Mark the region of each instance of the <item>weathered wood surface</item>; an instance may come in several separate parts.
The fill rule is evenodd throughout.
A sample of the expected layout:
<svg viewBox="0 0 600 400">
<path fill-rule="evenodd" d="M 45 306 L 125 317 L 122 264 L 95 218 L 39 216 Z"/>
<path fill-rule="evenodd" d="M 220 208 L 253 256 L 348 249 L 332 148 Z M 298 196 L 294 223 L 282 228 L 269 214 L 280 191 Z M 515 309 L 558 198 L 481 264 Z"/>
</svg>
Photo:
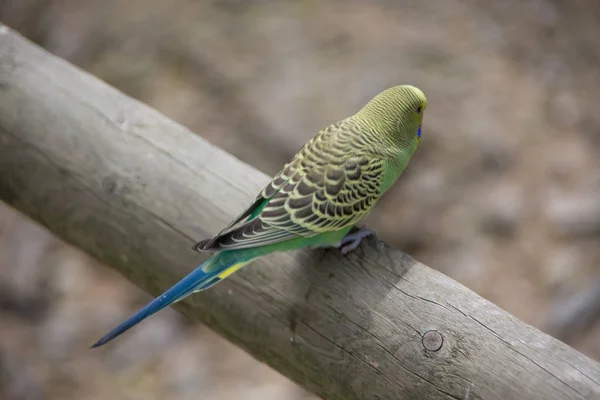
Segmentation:
<svg viewBox="0 0 600 400">
<path fill-rule="evenodd" d="M 324 399 L 545 399 L 600 399 L 600 365 L 566 345 L 520 321 L 458 283 L 372 238 L 343 260 L 337 251 L 313 251 L 273 255 L 258 261 L 209 291 L 194 295 L 176 307 L 187 316 L 200 321 Z M 189 250 L 194 241 L 215 232 L 239 212 L 269 178 L 156 112 L 37 47 L 0 24 L 0 198 L 42 224 L 67 241 L 112 266 L 142 288 L 156 296 L 201 262 L 204 257 Z M 435 330 L 443 336 L 443 343 L 436 342 L 436 335 Z"/>
</svg>

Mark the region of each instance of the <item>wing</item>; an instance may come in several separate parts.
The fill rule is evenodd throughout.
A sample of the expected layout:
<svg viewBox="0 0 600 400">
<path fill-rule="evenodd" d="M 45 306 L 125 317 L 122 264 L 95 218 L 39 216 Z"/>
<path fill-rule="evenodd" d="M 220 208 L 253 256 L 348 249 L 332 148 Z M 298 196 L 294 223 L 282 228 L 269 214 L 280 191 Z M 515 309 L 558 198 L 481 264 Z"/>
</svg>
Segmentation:
<svg viewBox="0 0 600 400">
<path fill-rule="evenodd" d="M 217 234 L 211 238 L 200 241 L 193 246 L 193 249 L 200 252 L 210 250 L 215 240 L 223 235 L 241 222 L 246 219 L 251 220 L 258 216 L 273 196 L 281 189 L 283 185 L 287 184 L 294 175 L 306 171 L 306 166 L 302 164 L 301 157 L 302 152 L 310 145 L 309 141 L 292 160 L 284 166 L 280 172 L 275 176 L 259 194 L 251 205 Z"/>
<path fill-rule="evenodd" d="M 365 216 L 380 196 L 380 189 L 384 171 L 384 164 L 381 158 L 355 151 L 359 148 L 356 143 L 357 133 L 343 127 L 342 122 L 328 127 L 308 142 L 294 158 L 263 190 L 252 205 L 226 229 L 208 241 L 202 242 L 201 251 L 215 251 L 248 248 L 278 243 L 298 237 L 309 237 L 325 232 L 338 230 L 352 225 Z M 247 216 L 251 217 L 238 227 L 231 228 Z"/>
</svg>

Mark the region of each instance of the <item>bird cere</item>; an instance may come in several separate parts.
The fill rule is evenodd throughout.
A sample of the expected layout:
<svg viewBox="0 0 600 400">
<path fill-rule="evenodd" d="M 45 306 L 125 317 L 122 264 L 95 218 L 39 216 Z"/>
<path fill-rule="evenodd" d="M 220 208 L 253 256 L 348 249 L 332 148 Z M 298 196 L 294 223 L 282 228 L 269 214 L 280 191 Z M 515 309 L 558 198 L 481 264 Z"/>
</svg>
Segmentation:
<svg viewBox="0 0 600 400">
<path fill-rule="evenodd" d="M 374 231 L 364 228 L 351 232 L 357 222 L 366 217 L 376 202 L 400 176 L 420 142 L 423 117 L 427 104 L 426 97 L 420 89 L 409 85 L 398 85 L 385 90 L 372 99 L 358 112 L 323 129 L 310 140 L 256 197 L 253 203 L 218 234 L 195 245 L 194 250 L 201 252 L 214 252 L 213 256 L 173 286 L 96 342 L 92 348 L 104 345 L 158 311 L 194 293 L 211 287 L 259 257 L 278 251 L 286 251 L 314 247 L 339 247 L 344 255 L 356 248 L 362 240 Z"/>
</svg>

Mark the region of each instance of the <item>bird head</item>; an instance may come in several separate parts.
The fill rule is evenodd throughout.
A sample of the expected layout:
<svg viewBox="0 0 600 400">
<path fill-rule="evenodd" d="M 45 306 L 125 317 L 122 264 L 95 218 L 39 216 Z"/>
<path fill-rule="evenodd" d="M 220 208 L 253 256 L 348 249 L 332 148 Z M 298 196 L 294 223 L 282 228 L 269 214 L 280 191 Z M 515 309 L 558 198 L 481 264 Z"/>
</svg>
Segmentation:
<svg viewBox="0 0 600 400">
<path fill-rule="evenodd" d="M 405 145 L 420 142 L 424 111 L 427 106 L 427 100 L 424 94 L 419 88 L 409 85 L 399 85 L 387 89 L 377 95 L 362 108 L 355 116 L 364 122 L 375 133 L 383 136 L 386 141 L 389 139 L 396 144 Z"/>
</svg>

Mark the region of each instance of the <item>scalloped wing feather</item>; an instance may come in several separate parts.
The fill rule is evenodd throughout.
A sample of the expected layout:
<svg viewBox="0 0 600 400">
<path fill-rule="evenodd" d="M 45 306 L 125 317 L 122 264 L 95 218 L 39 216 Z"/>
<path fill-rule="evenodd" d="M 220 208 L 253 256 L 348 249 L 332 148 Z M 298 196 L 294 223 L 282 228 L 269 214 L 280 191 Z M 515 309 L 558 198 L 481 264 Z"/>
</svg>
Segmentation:
<svg viewBox="0 0 600 400">
<path fill-rule="evenodd" d="M 384 173 L 384 164 L 381 158 L 366 154 L 359 150 L 369 144 L 367 135 L 361 134 L 358 127 L 348 121 L 344 120 L 323 130 L 307 143 L 290 162 L 273 179 L 261 192 L 252 205 L 222 231 L 211 239 L 201 242 L 196 248 L 201 251 L 215 251 L 248 248 L 273 244 L 300 237 L 310 237 L 323 233 L 343 229 L 356 223 L 367 214 L 379 197 Z M 249 216 L 248 220 L 237 227 L 233 227 Z M 261 210 L 253 219 L 252 213 Z"/>
</svg>

